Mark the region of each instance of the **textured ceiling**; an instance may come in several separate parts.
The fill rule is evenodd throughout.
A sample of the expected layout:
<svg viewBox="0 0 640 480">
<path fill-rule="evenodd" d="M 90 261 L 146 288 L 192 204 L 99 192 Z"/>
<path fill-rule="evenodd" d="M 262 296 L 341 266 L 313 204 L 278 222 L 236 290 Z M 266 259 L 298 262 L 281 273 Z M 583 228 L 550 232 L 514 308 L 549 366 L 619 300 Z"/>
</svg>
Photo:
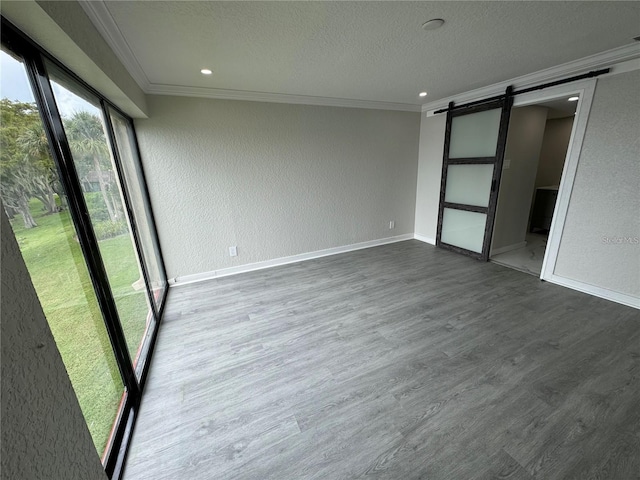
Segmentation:
<svg viewBox="0 0 640 480">
<path fill-rule="evenodd" d="M 418 105 L 530 73 L 632 43 L 634 37 L 640 35 L 640 2 L 482 2 L 399 2 L 267 2 L 111 1 L 104 4 L 143 74 L 139 76 L 150 84 L 349 99 Z M 420 25 L 431 18 L 444 18 L 446 25 L 435 31 L 424 31 Z M 203 76 L 198 71 L 204 67 L 212 68 L 213 76 Z M 426 89 L 429 94 L 424 100 L 416 95 Z"/>
</svg>

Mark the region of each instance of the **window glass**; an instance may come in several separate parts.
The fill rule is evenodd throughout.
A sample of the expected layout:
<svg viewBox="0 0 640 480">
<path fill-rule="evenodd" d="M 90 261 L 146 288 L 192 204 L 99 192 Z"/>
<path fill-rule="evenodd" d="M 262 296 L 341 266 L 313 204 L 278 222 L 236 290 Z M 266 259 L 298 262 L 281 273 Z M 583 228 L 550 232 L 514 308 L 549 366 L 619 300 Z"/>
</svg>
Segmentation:
<svg viewBox="0 0 640 480">
<path fill-rule="evenodd" d="M 145 265 L 157 311 L 159 311 L 166 287 L 166 277 L 156 239 L 152 234 L 155 230 L 153 219 L 147 199 L 144 177 L 137 153 L 134 135 L 129 121 L 116 112 L 110 109 L 110 117 L 125 181 L 126 187 L 138 233 Z"/>
<path fill-rule="evenodd" d="M 39 299 L 77 397 L 97 451 L 102 455 L 106 451 L 113 427 L 126 394 L 89 274 L 67 204 L 67 198 L 54 162 L 22 61 L 11 56 L 4 49 L 0 54 L 1 123 L 0 128 L 0 190 L 3 206 L 7 214 Z"/>
<path fill-rule="evenodd" d="M 154 320 L 141 267 L 123 197 L 122 189 L 107 140 L 104 121 L 98 99 L 86 92 L 56 67 L 46 62 L 55 98 L 72 155 L 73 162 L 79 178 L 93 229 L 97 238 L 100 252 L 125 336 L 133 366 L 136 366 L 144 344 Z"/>
</svg>

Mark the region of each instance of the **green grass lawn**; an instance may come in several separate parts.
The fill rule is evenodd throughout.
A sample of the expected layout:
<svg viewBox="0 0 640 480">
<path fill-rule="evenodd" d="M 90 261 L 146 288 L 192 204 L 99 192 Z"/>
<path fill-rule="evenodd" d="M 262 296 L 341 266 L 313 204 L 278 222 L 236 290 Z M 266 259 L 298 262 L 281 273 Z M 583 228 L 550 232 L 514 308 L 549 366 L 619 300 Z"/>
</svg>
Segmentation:
<svg viewBox="0 0 640 480">
<path fill-rule="evenodd" d="M 20 215 L 10 221 L 44 311 L 77 396 L 95 445 L 100 455 L 104 451 L 124 389 L 90 279 L 68 211 L 44 216 L 41 203 L 34 199 L 29 206 L 39 227 L 25 229 Z M 148 310 L 145 290 L 135 291 L 131 285 L 141 278 L 131 238 L 126 234 L 100 241 L 100 249 L 133 361 L 145 330 Z"/>
</svg>

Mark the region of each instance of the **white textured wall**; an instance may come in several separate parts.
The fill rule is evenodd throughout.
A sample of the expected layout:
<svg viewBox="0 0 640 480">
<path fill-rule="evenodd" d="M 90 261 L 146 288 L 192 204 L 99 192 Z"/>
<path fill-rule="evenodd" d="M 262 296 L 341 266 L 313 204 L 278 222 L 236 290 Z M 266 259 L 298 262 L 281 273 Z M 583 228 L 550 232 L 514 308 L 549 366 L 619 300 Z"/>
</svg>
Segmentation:
<svg viewBox="0 0 640 480">
<path fill-rule="evenodd" d="M 422 114 L 419 147 L 419 161 L 417 179 L 417 185 L 415 219 L 415 233 L 430 240 L 436 241 L 439 201 L 446 122 L 446 115 L 442 114 L 430 117 Z"/>
<path fill-rule="evenodd" d="M 551 119 L 547 120 L 538 167 L 535 186 L 540 187 L 559 185 L 561 179 L 567 151 L 572 129 L 574 117 Z"/>
<path fill-rule="evenodd" d="M 640 245 L 635 240 L 625 244 L 623 238 L 640 239 L 640 70 L 598 80 L 580 158 L 554 273 L 560 276 L 640 298 Z M 604 237 L 616 239 L 610 242 Z"/>
<path fill-rule="evenodd" d="M 414 231 L 415 192 L 420 118 L 418 113 L 160 96 L 149 96 L 149 118 L 135 121 L 151 197 L 169 277 L 177 277 L 410 233 Z M 228 246 L 238 246 L 238 257 L 230 258 Z M 388 229 L 390 220 L 395 221 L 395 230 Z"/>
<path fill-rule="evenodd" d="M 512 109 L 505 151 L 505 166 L 509 163 L 509 168 L 503 168 L 499 191 L 492 243 L 492 250 L 516 245 L 525 241 L 539 158 L 542 146 L 548 109 L 540 107 L 530 106 Z"/>
<path fill-rule="evenodd" d="M 60 479 L 73 480 L 107 480 L 61 358 L 49 328 L 3 208 L 0 205 L 1 237 L 1 318 L 0 322 L 2 395 L 1 400 L 1 468 L 2 478 L 17 480 Z"/>
</svg>

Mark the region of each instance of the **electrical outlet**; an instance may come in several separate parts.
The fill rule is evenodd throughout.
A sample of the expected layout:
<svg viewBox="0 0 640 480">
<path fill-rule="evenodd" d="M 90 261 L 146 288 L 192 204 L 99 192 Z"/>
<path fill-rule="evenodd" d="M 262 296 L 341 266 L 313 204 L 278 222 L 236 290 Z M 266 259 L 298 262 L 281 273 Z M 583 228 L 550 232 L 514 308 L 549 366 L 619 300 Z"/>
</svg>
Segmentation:
<svg viewBox="0 0 640 480">
<path fill-rule="evenodd" d="M 394 229 L 395 227 L 395 221 L 390 221 L 389 224 L 389 229 Z"/>
<path fill-rule="evenodd" d="M 234 257 L 238 255 L 237 250 L 237 246 L 233 246 L 229 247 L 229 253 L 231 257 Z"/>
<path fill-rule="evenodd" d="M 503 162 L 503 171 L 504 169 L 508 169 L 510 168 L 511 160 L 512 159 L 506 158 Z"/>
</svg>

